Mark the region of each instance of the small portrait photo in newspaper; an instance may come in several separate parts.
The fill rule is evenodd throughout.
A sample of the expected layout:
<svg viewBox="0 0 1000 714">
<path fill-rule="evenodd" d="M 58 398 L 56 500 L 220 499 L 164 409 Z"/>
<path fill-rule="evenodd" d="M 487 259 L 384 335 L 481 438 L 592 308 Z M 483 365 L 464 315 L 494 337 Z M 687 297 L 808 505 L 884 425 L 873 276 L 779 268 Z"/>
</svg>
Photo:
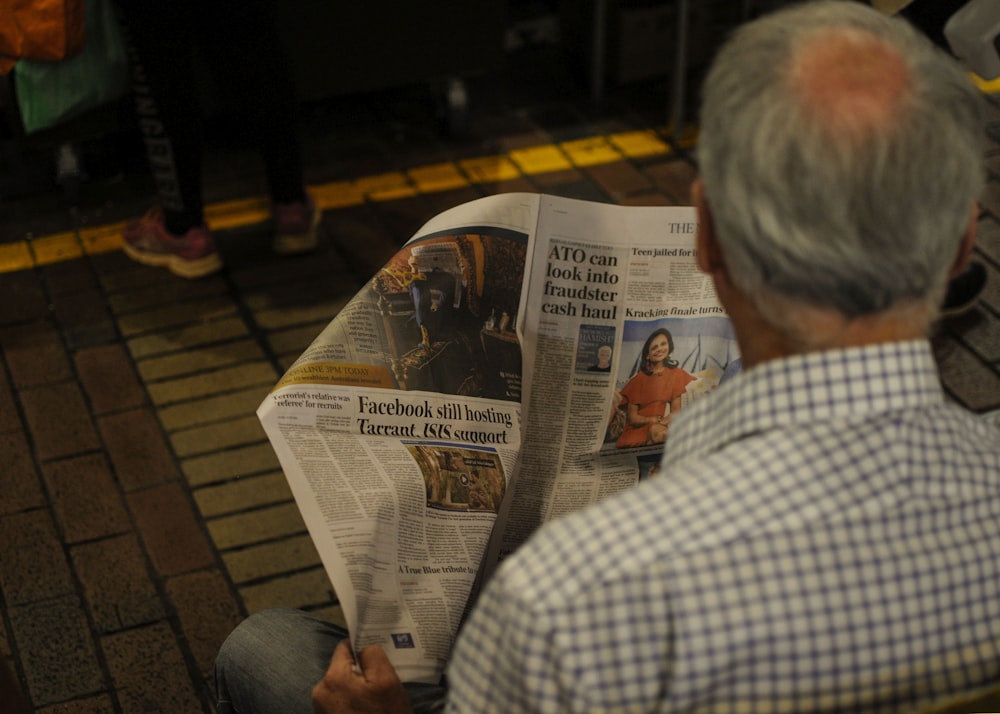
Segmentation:
<svg viewBox="0 0 1000 714">
<path fill-rule="evenodd" d="M 616 338 L 616 327 L 612 325 L 600 325 L 580 324 L 579 331 L 575 367 L 576 372 L 611 374 L 614 352 L 614 345 Z"/>
</svg>

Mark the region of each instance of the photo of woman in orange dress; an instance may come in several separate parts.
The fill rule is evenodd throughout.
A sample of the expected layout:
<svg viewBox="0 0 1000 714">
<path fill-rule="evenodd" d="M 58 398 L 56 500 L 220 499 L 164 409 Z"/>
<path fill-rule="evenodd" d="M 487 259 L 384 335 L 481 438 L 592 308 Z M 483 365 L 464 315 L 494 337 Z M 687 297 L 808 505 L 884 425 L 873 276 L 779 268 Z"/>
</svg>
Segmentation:
<svg viewBox="0 0 1000 714">
<path fill-rule="evenodd" d="M 681 408 L 682 397 L 687 387 L 695 378 L 679 366 L 676 360 L 670 359 L 674 349 L 673 338 L 668 330 L 661 328 L 651 333 L 644 344 L 640 360 L 640 369 L 620 391 L 622 399 L 618 407 L 626 411 L 626 424 L 615 445 L 620 448 L 636 447 L 664 442 L 668 432 L 670 420 Z"/>
</svg>

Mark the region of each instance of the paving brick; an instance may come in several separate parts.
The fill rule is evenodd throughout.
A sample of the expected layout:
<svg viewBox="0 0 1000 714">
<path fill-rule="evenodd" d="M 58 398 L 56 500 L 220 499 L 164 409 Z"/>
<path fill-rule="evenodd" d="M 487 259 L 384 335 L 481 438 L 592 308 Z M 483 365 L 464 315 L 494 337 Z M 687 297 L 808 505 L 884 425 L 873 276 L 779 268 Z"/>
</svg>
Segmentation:
<svg viewBox="0 0 1000 714">
<path fill-rule="evenodd" d="M 619 203 L 628 196 L 651 191 L 654 187 L 649 178 L 637 170 L 629 161 L 618 161 L 613 163 L 596 165 L 583 169 L 584 173 L 597 183 L 615 202 Z"/>
<path fill-rule="evenodd" d="M 146 402 L 146 394 L 137 377 L 128 354 L 122 345 L 117 343 L 82 349 L 75 354 L 74 360 L 79 378 L 90 401 L 93 413 L 100 414 L 139 406 Z"/>
<path fill-rule="evenodd" d="M 152 287 L 159 287 L 165 290 L 170 290 L 177 285 L 190 285 L 191 281 L 179 278 L 164 270 L 154 269 L 136 264 L 120 253 L 114 253 L 93 258 L 98 268 L 98 277 L 102 286 L 106 292 L 113 294 L 133 290 L 140 290 Z"/>
<path fill-rule="evenodd" d="M 316 280 L 325 279 L 336 285 L 356 284 L 357 280 L 334 245 L 321 245 L 317 251 L 307 255 L 290 257 L 279 262 L 270 260 L 248 264 L 244 266 L 228 266 L 231 281 L 245 294 L 265 287 L 269 289 L 299 282 L 311 283 Z M 328 221 L 324 221 L 324 231 L 331 226 Z"/>
<path fill-rule="evenodd" d="M 320 301 L 313 304 L 282 307 L 277 309 L 268 309 L 254 312 L 254 317 L 257 323 L 265 330 L 274 330 L 307 323 L 318 323 L 320 326 L 317 333 L 347 304 L 355 294 L 346 294 Z"/>
<path fill-rule="evenodd" d="M 254 444 L 266 441 L 266 436 L 255 414 L 245 417 L 219 423 L 204 425 L 172 433 L 169 438 L 175 451 L 181 458 L 225 450 L 229 448 Z"/>
<path fill-rule="evenodd" d="M 61 525 L 64 542 L 71 543 L 104 537 L 129 530 L 131 525 L 113 476 L 103 455 L 93 454 L 49 463 L 43 467 L 43 474 L 48 487 L 52 505 L 57 521 Z"/>
<path fill-rule="evenodd" d="M 89 255 L 89 261 L 93 264 L 100 285 L 107 291 L 121 280 L 120 275 L 129 273 L 141 275 L 143 273 L 147 274 L 146 285 L 150 284 L 155 276 L 163 280 L 176 278 L 167 271 L 157 271 L 139 265 L 133 261 L 122 251 L 111 251 Z M 120 216 L 108 217 L 114 220 L 129 220 L 135 216 L 136 211 L 123 204 L 117 208 L 122 212 Z M 154 188 L 150 181 L 149 189 L 145 191 L 139 186 L 143 202 L 145 198 Z"/>
<path fill-rule="evenodd" d="M 42 461 L 75 454 L 99 448 L 100 444 L 80 388 L 76 383 L 67 382 L 53 385 L 48 385 L 20 391 L 20 397 L 29 431 L 33 439 L 38 457 Z"/>
<path fill-rule="evenodd" d="M 69 364 L 61 338 L 57 330 L 47 322 L 38 321 L 28 324 L 0 329 L 0 340 L 14 385 L 18 389 L 63 381 L 71 377 Z"/>
<path fill-rule="evenodd" d="M 151 625 L 106 636 L 100 640 L 114 685 L 115 692 L 123 714 L 135 714 L 153 712 L 200 712 L 205 710 L 203 701 L 208 693 L 192 681 L 181 651 L 171 629 L 164 622 Z"/>
<path fill-rule="evenodd" d="M 154 622 L 165 618 L 164 606 L 149 573 L 146 560 L 135 536 L 131 533 L 77 546 L 71 548 L 71 557 L 96 629 L 103 634 Z"/>
<path fill-rule="evenodd" d="M 397 233 L 382 227 L 374 217 L 370 205 L 358 208 L 328 211 L 324 222 L 332 241 L 354 272 L 360 276 L 371 276 L 384 265 L 419 226 L 419 223 L 410 226 L 404 231 Z"/>
<path fill-rule="evenodd" d="M 558 190 L 558 187 L 565 186 L 587 187 L 587 191 L 596 191 L 596 187 L 587 182 L 585 174 L 577 169 L 576 168 L 533 174 L 529 177 L 534 187 L 532 191 L 540 191 L 562 195 L 570 195 L 576 198 L 581 197 L 575 193 L 564 193 Z"/>
<path fill-rule="evenodd" d="M 34 711 L 29 706 L 25 685 L 21 680 L 17 672 L 17 663 L 12 657 L 1 657 L 0 662 L 0 692 L 3 696 L 4 710 L 5 714 L 9 710 L 19 714 Z"/>
<path fill-rule="evenodd" d="M 164 576 L 177 575 L 210 566 L 214 563 L 214 554 L 196 516 L 194 508 L 179 483 L 171 483 L 128 494 L 127 499 L 146 550 L 157 572 Z"/>
<path fill-rule="evenodd" d="M 27 693 L 36 707 L 97 693 L 107 689 L 105 683 L 83 609 L 75 594 L 11 609 L 10 617 L 12 628 L 27 682 Z"/>
<path fill-rule="evenodd" d="M 271 349 L 275 354 L 296 357 L 302 353 L 315 339 L 325 324 L 311 324 L 303 326 L 267 332 L 266 339 Z"/>
<path fill-rule="evenodd" d="M 224 576 L 216 569 L 184 575 L 169 579 L 166 584 L 167 593 L 173 603 L 179 618 L 185 641 L 192 654 L 203 677 L 211 681 L 214 661 L 221 645 L 233 629 L 243 618 L 241 607 Z"/>
<path fill-rule="evenodd" d="M 259 361 L 265 358 L 263 351 L 255 342 L 249 339 L 243 339 L 237 341 L 190 349 L 183 352 L 142 360 L 137 363 L 137 367 L 143 380 L 147 382 L 185 375 L 225 366 L 246 362 Z"/>
<path fill-rule="evenodd" d="M 959 339 L 981 358 L 988 362 L 1000 362 L 1000 318 L 983 308 L 978 306 L 966 314 L 949 320 L 945 326 L 949 334 Z"/>
<path fill-rule="evenodd" d="M 56 262 L 42 267 L 45 285 L 49 293 L 56 296 L 64 295 L 86 290 L 93 290 L 98 288 L 98 283 L 94 271 L 86 261 L 78 260 Z"/>
<path fill-rule="evenodd" d="M 258 408 L 268 394 L 270 386 L 258 386 L 234 392 L 176 404 L 164 407 L 158 410 L 159 419 L 164 428 L 169 432 L 255 413 Z"/>
<path fill-rule="evenodd" d="M 15 401 L 8 373 L 4 365 L 0 363 L 0 433 L 21 429 L 22 426 L 17 405 Z"/>
<path fill-rule="evenodd" d="M 115 341 L 118 337 L 114 322 L 104 302 L 104 296 L 98 290 L 88 290 L 71 294 L 54 296 L 52 300 L 52 308 L 55 316 L 62 329 L 65 341 L 71 349 L 75 349 Z"/>
<path fill-rule="evenodd" d="M 306 533 L 306 528 L 297 506 L 292 502 L 273 506 L 250 512 L 215 519 L 207 522 L 207 527 L 214 543 L 221 550 L 236 548 L 266 541 L 282 537 Z"/>
<path fill-rule="evenodd" d="M 8 625 L 5 611 L 0 610 L 0 657 L 7 661 L 11 656 L 11 647 L 8 638 Z M 16 669 L 11 665 L 11 673 Z"/>
<path fill-rule="evenodd" d="M 0 433 L 0 451 L 4 462 L 0 472 L 0 514 L 6 514 L 44 506 L 46 501 L 29 446 L 22 431 Z"/>
<path fill-rule="evenodd" d="M 478 187 L 467 186 L 459 188 L 443 191 L 438 191 L 425 195 L 425 199 L 430 212 L 436 214 L 448 209 L 479 198 L 483 195 L 478 189 Z"/>
<path fill-rule="evenodd" d="M 252 477 L 239 478 L 222 484 L 200 488 L 194 491 L 193 496 L 203 517 L 209 518 L 267 505 L 292 501 L 292 494 L 284 475 L 281 471 Z"/>
<path fill-rule="evenodd" d="M 231 316 L 220 319 L 128 339 L 126 343 L 130 352 L 136 360 L 160 354 L 167 354 L 192 348 L 202 345 L 212 344 L 248 335 L 247 327 L 240 317 Z"/>
<path fill-rule="evenodd" d="M 690 189 L 692 183 L 696 176 L 696 171 L 692 165 L 685 161 L 677 159 L 652 161 L 645 165 L 643 170 L 650 179 L 676 201 L 678 205 L 691 205 Z"/>
<path fill-rule="evenodd" d="M 985 265 L 987 272 L 987 282 L 983 291 L 980 297 L 980 303 L 984 304 L 990 308 L 994 314 L 1000 315 L 1000 268 L 987 262 Z"/>
<path fill-rule="evenodd" d="M 944 346 L 936 345 L 935 355 L 938 362 L 944 387 L 952 397 L 972 411 L 982 412 L 1000 408 L 1000 382 L 995 371 L 964 347 L 953 342 Z"/>
<path fill-rule="evenodd" d="M 242 269 L 247 265 L 259 265 L 263 263 L 275 264 L 283 261 L 276 261 L 271 246 L 272 233 L 268 224 L 256 223 L 243 226 L 230 228 L 217 232 L 217 246 L 228 271 Z M 258 197 L 257 207 L 264 210 L 265 202 Z M 289 256 L 294 261 L 304 256 Z M 262 185 L 260 196 L 267 190 Z"/>
<path fill-rule="evenodd" d="M 227 297 L 219 297 L 197 302 L 170 305 L 162 308 L 118 316 L 118 326 L 123 335 L 130 337 L 149 332 L 160 331 L 185 325 L 201 323 L 235 315 L 237 305 Z"/>
<path fill-rule="evenodd" d="M 73 593 L 76 587 L 63 550 L 50 515 L 46 508 L 4 516 L 0 522 L 0 585 L 6 605 L 19 605 Z"/>
<path fill-rule="evenodd" d="M 248 613 L 252 614 L 271 607 L 286 606 L 308 609 L 312 607 L 333 604 L 336 598 L 325 572 L 322 568 L 312 570 L 267 581 L 262 583 L 240 587 L 239 591 Z"/>
<path fill-rule="evenodd" d="M 321 565 L 321 560 L 309 535 L 300 535 L 273 542 L 253 546 L 240 550 L 228 552 L 222 555 L 232 581 L 238 584 L 289 573 Z"/>
<path fill-rule="evenodd" d="M 0 325 L 37 319 L 46 315 L 48 307 L 48 301 L 41 287 L 34 274 L 28 271 L 21 271 L 13 273 L 5 273 L 0 281 Z"/>
<path fill-rule="evenodd" d="M 283 355 L 278 358 L 278 365 L 282 374 L 288 371 L 297 359 L 299 354 L 289 354 L 287 355 Z"/>
<path fill-rule="evenodd" d="M 494 184 L 484 185 L 487 190 L 488 194 L 506 193 L 515 192 L 532 192 L 537 190 L 536 186 L 526 177 L 520 177 L 499 181 Z"/>
<path fill-rule="evenodd" d="M 304 277 L 292 283 L 283 285 L 270 285 L 263 289 L 246 291 L 242 297 L 242 303 L 255 312 L 271 309 L 306 307 L 342 296 L 353 296 L 357 290 L 357 280 L 345 274 L 340 281 L 328 275 L 319 274 L 313 277 Z"/>
<path fill-rule="evenodd" d="M 256 385 L 272 385 L 279 377 L 270 363 L 262 361 L 239 365 L 193 376 L 164 381 L 146 385 L 154 404 L 159 406 L 237 390 Z"/>
<path fill-rule="evenodd" d="M 98 418 L 98 424 L 118 480 L 127 491 L 178 479 L 179 474 L 175 460 L 165 440 L 154 413 L 147 407 Z"/>
<path fill-rule="evenodd" d="M 114 714 L 114 706 L 110 695 L 102 694 L 97 696 L 89 697 L 47 707 L 36 710 L 36 714 Z"/>
<path fill-rule="evenodd" d="M 269 443 L 248 446 L 230 449 L 225 452 L 187 458 L 181 464 L 181 469 L 188 483 L 193 487 L 201 486 L 238 477 L 248 476 L 274 470 L 279 464 L 272 448 Z"/>
<path fill-rule="evenodd" d="M 148 286 L 134 286 L 137 288 L 121 292 L 116 292 L 108 297 L 108 303 L 115 314 L 120 315 L 159 307 L 224 295 L 227 291 L 225 280 L 219 275 L 195 281 L 171 281 Z"/>
</svg>

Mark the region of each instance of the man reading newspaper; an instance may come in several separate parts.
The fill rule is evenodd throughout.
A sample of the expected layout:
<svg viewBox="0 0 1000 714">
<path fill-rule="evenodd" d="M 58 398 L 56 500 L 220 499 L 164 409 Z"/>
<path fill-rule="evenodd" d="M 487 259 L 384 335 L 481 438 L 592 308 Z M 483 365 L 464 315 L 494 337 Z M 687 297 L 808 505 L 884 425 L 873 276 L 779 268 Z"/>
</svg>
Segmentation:
<svg viewBox="0 0 1000 714">
<path fill-rule="evenodd" d="M 219 711 L 391 712 L 441 707 L 457 712 L 826 711 L 909 710 L 1000 678 L 1000 436 L 995 427 L 945 401 L 927 337 L 949 276 L 961 272 L 974 242 L 977 197 L 982 187 L 979 98 L 961 69 L 908 26 L 855 2 L 802 3 L 746 25 L 723 47 L 706 80 L 698 151 L 701 174 L 693 193 L 699 216 L 698 257 L 734 324 L 745 370 L 676 417 L 658 476 L 594 506 L 550 523 L 503 563 L 487 585 L 458 638 L 443 687 L 402 685 L 381 649 L 371 646 L 352 656 L 344 633 L 295 611 L 269 611 L 251 617 L 234 632 L 218 658 Z"/>
</svg>

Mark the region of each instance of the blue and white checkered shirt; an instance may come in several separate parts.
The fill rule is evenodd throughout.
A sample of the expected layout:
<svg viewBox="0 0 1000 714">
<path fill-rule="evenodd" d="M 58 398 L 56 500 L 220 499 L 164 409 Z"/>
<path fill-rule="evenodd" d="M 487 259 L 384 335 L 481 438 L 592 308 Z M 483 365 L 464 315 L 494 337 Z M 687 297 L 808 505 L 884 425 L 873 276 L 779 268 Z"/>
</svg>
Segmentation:
<svg viewBox="0 0 1000 714">
<path fill-rule="evenodd" d="M 914 705 L 1000 679 L 1000 430 L 945 401 L 928 343 L 916 341 L 810 354 L 760 364 L 679 414 L 672 427 L 660 475 L 627 492 L 547 525 L 500 568 L 480 599 L 456 646 L 449 671 L 449 710 L 462 712 L 833 711 L 910 711 Z"/>
</svg>

